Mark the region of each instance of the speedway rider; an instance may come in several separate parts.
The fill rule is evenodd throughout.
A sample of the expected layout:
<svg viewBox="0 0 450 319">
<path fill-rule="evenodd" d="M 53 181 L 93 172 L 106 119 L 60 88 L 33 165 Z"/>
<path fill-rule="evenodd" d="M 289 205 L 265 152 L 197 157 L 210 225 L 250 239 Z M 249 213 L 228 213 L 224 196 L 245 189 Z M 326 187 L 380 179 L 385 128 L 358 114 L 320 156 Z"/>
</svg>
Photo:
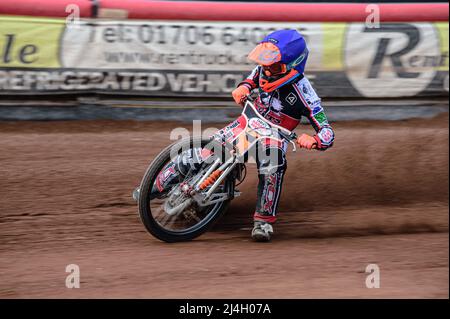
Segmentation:
<svg viewBox="0 0 450 319">
<path fill-rule="evenodd" d="M 255 101 L 255 106 L 258 112 L 268 120 L 291 131 L 299 124 L 302 116 L 307 117 L 317 133 L 313 136 L 302 134 L 297 141 L 300 148 L 325 150 L 333 145 L 334 134 L 321 105 L 321 101 L 308 80 L 304 75 L 304 71 L 308 56 L 308 51 L 305 40 L 296 30 L 280 30 L 267 35 L 254 49 L 247 58 L 258 64 L 249 75 L 231 94 L 238 105 L 243 105 L 248 95 L 253 91 L 257 91 L 258 95 Z M 286 160 L 287 142 L 284 138 L 282 145 L 262 142 L 258 151 L 277 155 L 268 157 L 264 156 L 256 156 L 259 180 L 252 238 L 256 241 L 269 241 L 273 232 L 272 224 L 276 221 L 277 211 L 282 185 L 283 178 L 287 167 Z M 201 163 L 200 149 L 191 150 L 169 163 L 159 175 L 153 188 L 152 193 L 162 192 L 181 175 L 193 168 L 193 163 Z M 217 140 L 226 140 L 225 136 L 239 124 L 238 119 L 213 135 Z"/>
<path fill-rule="evenodd" d="M 332 146 L 334 141 L 334 132 L 327 119 L 319 97 L 304 74 L 305 67 L 309 53 L 304 37 L 295 30 L 280 30 L 267 35 L 250 53 L 248 58 L 258 64 L 249 75 L 232 93 L 233 97 L 237 104 L 243 104 L 247 95 L 254 90 L 258 90 L 259 95 L 255 104 L 259 112 L 267 119 L 291 131 L 299 124 L 302 116 L 306 116 L 316 132 L 314 136 L 303 134 L 296 141 L 301 148 L 325 150 Z M 286 146 L 278 148 L 278 163 L 270 163 L 257 161 L 259 182 L 258 186 L 256 207 L 254 215 L 254 227 L 252 231 L 252 238 L 257 241 L 269 241 L 273 232 L 272 224 L 276 221 L 277 209 L 280 196 L 283 178 L 286 170 Z M 273 147 L 267 144 L 268 148 Z"/>
</svg>

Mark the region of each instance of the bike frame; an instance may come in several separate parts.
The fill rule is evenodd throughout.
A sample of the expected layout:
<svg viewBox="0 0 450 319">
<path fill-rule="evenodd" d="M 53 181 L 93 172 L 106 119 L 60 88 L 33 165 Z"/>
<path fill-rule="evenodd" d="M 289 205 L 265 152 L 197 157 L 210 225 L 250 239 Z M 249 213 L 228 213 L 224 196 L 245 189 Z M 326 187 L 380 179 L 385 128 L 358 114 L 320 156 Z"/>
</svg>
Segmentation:
<svg viewBox="0 0 450 319">
<path fill-rule="evenodd" d="M 221 172 L 219 177 L 214 182 L 207 191 L 201 201 L 202 205 L 209 205 L 215 202 L 228 199 L 228 193 L 222 193 L 221 198 L 217 198 L 213 201 L 208 201 L 212 196 L 219 197 L 214 192 L 221 183 L 250 150 L 257 143 L 264 139 L 269 139 L 275 143 L 283 145 L 284 139 L 293 144 L 293 150 L 296 151 L 295 141 L 297 137 L 296 133 L 288 130 L 271 122 L 265 118 L 256 110 L 255 106 L 250 99 L 247 99 L 241 115 L 238 120 L 238 126 L 234 129 L 230 130 L 225 137 L 226 141 L 234 146 L 231 156 L 217 169 Z M 198 195 L 203 182 L 210 177 L 220 163 L 217 159 L 200 180 L 195 183 L 194 189 L 191 195 Z"/>
</svg>

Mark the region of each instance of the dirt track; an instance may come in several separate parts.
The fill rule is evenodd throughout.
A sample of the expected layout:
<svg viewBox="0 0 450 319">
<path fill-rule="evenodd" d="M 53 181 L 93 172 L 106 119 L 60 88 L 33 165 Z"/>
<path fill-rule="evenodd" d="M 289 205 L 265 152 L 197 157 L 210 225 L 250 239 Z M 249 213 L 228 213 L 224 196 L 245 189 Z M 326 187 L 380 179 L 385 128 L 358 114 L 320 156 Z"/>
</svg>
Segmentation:
<svg viewBox="0 0 450 319">
<path fill-rule="evenodd" d="M 96 121 L 74 122 L 1 122 L 0 130 L 0 297 L 12 298 L 33 297 L 87 298 L 92 297 L 187 298 L 248 297 L 254 298 L 389 297 L 429 297 L 448 298 L 448 115 L 430 120 L 413 120 L 398 122 L 366 122 L 336 123 L 337 140 L 334 148 L 326 152 L 301 152 L 289 155 L 288 168 L 274 241 L 269 244 L 255 244 L 248 239 L 255 196 L 254 166 L 240 190 L 244 192 L 213 231 L 192 242 L 169 245 L 158 241 L 146 233 L 138 218 L 135 205 L 130 196 L 152 158 L 169 140 L 169 131 L 178 124 L 165 123 Z M 365 288 L 365 266 L 377 263 L 381 272 L 381 289 Z M 65 285 L 67 264 L 79 264 L 81 272 L 81 289 L 67 289 Z M 311 131 L 310 126 L 302 126 L 299 130 Z"/>
</svg>

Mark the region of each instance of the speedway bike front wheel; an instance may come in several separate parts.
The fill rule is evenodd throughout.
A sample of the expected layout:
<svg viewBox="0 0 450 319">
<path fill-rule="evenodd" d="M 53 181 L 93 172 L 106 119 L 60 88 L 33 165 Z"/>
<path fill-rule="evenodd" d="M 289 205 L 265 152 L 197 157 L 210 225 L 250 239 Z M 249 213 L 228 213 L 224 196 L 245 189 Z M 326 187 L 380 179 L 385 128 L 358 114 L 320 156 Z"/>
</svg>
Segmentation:
<svg viewBox="0 0 450 319">
<path fill-rule="evenodd" d="M 163 150 L 153 161 L 148 168 L 142 180 L 139 190 L 138 204 L 140 217 L 147 230 L 155 237 L 166 242 L 178 242 L 191 240 L 201 235 L 211 228 L 224 213 L 229 203 L 234 196 L 234 189 L 236 178 L 236 171 L 241 166 L 237 165 L 233 171 L 226 175 L 218 186 L 210 192 L 208 201 L 201 201 L 199 196 L 203 196 L 208 191 L 207 187 L 193 197 L 191 189 L 198 179 L 209 181 L 207 174 L 211 174 L 212 165 L 223 164 L 225 154 L 231 152 L 230 148 L 215 140 L 190 137 L 174 143 Z M 152 193 L 156 180 L 161 173 L 174 158 L 187 150 L 195 148 L 208 149 L 213 155 L 208 161 L 202 162 L 200 168 L 191 169 L 172 185 L 157 195 Z"/>
</svg>

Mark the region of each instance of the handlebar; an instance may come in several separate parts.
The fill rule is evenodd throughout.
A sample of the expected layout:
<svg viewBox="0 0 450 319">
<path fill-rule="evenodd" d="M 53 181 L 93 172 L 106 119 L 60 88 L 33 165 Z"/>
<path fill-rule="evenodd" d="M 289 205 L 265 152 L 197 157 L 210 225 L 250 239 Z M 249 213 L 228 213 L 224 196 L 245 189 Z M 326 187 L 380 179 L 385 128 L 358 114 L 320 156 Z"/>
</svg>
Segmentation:
<svg viewBox="0 0 450 319">
<path fill-rule="evenodd" d="M 253 102 L 256 100 L 252 97 L 252 93 L 248 93 L 250 94 L 247 94 L 243 100 L 244 105 L 246 101 Z"/>
</svg>

